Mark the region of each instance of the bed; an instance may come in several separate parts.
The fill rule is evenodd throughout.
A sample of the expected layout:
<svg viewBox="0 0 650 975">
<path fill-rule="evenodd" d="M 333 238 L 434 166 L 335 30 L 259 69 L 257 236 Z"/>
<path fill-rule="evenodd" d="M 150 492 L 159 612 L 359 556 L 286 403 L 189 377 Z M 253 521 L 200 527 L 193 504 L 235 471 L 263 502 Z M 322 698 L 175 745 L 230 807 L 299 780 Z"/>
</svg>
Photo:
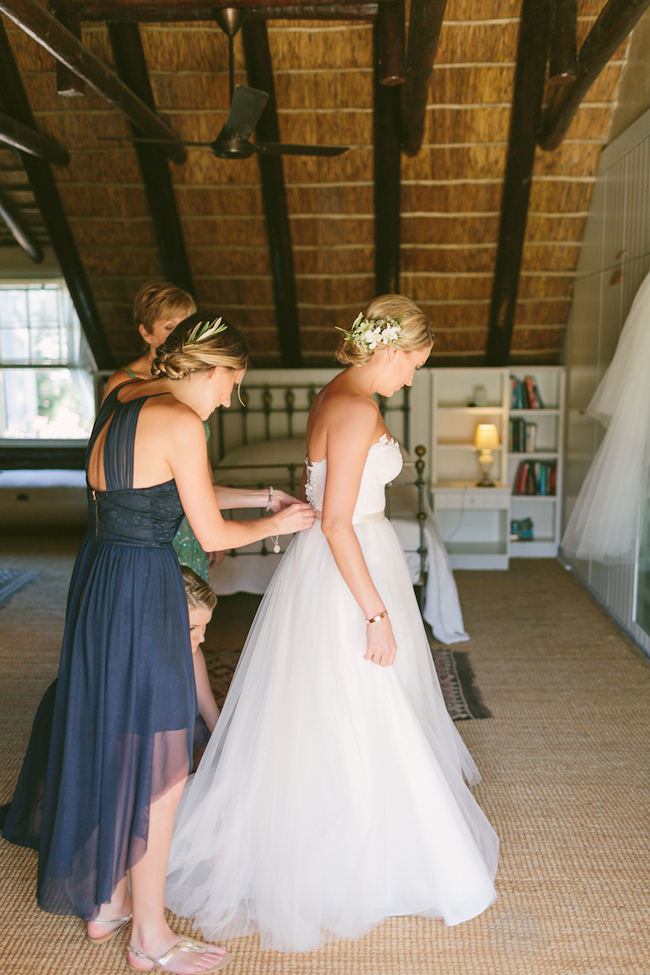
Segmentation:
<svg viewBox="0 0 650 975">
<path fill-rule="evenodd" d="M 306 452 L 305 433 L 307 416 L 317 392 L 331 377 L 328 370 L 315 370 L 311 379 L 296 382 L 267 379 L 260 382 L 245 380 L 241 403 L 234 403 L 228 411 L 219 410 L 212 421 L 212 445 L 213 475 L 216 484 L 253 487 L 273 485 L 295 495 L 299 494 Z M 467 640 L 455 583 L 446 551 L 437 531 L 429 503 L 425 477 L 426 449 L 418 444 L 411 453 L 410 443 L 411 419 L 410 390 L 406 388 L 389 401 L 379 399 L 379 405 L 389 430 L 400 443 L 405 465 L 398 479 L 387 488 L 387 513 L 402 545 L 424 618 L 430 624 L 436 638 L 446 644 Z M 292 536 L 280 536 L 281 553 L 275 556 L 267 540 L 228 553 L 210 572 L 210 582 L 218 596 L 237 592 L 264 593 Z M 234 512 L 233 517 L 250 517 L 250 511 Z"/>
</svg>

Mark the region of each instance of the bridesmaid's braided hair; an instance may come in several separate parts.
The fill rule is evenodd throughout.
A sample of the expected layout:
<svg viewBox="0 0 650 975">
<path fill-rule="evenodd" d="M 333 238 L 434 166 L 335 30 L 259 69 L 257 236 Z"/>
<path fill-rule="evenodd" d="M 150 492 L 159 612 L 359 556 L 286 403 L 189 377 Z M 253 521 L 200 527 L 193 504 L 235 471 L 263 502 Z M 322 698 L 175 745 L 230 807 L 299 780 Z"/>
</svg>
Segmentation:
<svg viewBox="0 0 650 975">
<path fill-rule="evenodd" d="M 365 319 L 389 319 L 399 320 L 402 336 L 394 343 L 394 347 L 404 352 L 416 351 L 434 343 L 434 336 L 431 324 L 419 307 L 410 299 L 403 295 L 395 294 L 387 294 L 375 298 L 364 308 L 363 315 Z M 373 350 L 356 346 L 347 338 L 343 336 L 336 353 L 337 360 L 345 365 L 362 366 L 370 362 L 375 352 L 385 346 L 379 345 Z"/>
<path fill-rule="evenodd" d="M 217 596 L 211 588 L 196 572 L 186 565 L 182 565 L 181 570 L 183 577 L 187 601 L 189 609 L 198 608 L 206 609 L 208 612 L 212 612 L 216 606 L 217 602 Z"/>
<path fill-rule="evenodd" d="M 173 380 L 183 379 L 194 373 L 208 371 L 218 366 L 235 370 L 246 369 L 249 361 L 246 341 L 238 329 L 222 318 L 218 329 L 212 329 L 208 327 L 213 321 L 213 316 L 197 311 L 181 322 L 170 334 L 162 346 L 158 347 L 152 367 L 152 376 L 157 377 L 166 377 Z M 201 324 L 206 327 L 197 329 Z"/>
</svg>

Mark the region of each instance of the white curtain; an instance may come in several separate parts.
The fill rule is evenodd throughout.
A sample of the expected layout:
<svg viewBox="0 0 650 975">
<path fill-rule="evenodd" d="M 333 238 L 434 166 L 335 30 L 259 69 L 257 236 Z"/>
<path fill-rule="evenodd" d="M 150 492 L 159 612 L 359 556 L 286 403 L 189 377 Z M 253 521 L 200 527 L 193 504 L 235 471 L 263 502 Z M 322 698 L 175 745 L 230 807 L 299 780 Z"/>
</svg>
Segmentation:
<svg viewBox="0 0 650 975">
<path fill-rule="evenodd" d="M 638 291 L 621 334 L 613 360 L 586 411 L 608 429 L 586 476 L 570 518 L 562 542 L 563 550 L 581 559 L 593 559 L 599 561 L 631 561 L 635 559 L 640 511 L 647 497 L 650 463 L 650 273 Z"/>
</svg>

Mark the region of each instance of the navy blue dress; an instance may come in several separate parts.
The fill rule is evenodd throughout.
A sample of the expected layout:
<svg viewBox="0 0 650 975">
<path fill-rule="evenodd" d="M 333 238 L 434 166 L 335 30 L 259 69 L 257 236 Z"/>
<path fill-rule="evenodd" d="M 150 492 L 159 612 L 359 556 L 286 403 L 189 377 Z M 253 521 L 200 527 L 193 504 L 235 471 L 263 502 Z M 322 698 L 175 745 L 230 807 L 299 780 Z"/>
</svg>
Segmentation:
<svg viewBox="0 0 650 975">
<path fill-rule="evenodd" d="M 122 404 L 116 396 L 123 386 L 111 392 L 101 408 L 89 442 L 87 460 L 99 434 L 110 421 L 104 447 L 105 492 L 89 490 L 89 530 L 79 552 L 71 582 L 54 710 L 39 843 L 38 904 L 49 913 L 92 919 L 126 873 L 146 852 L 150 804 L 185 777 L 190 765 L 197 708 L 186 597 L 180 567 L 172 542 L 184 514 L 174 480 L 143 489 L 133 489 L 133 450 L 138 417 L 147 395 Z"/>
</svg>

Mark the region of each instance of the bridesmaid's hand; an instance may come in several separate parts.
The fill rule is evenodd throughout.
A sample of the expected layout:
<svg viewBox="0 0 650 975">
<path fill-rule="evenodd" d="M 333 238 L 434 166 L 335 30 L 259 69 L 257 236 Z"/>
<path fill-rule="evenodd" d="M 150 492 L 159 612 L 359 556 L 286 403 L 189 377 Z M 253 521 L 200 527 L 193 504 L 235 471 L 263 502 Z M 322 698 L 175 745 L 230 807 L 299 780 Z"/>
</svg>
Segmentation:
<svg viewBox="0 0 650 975">
<path fill-rule="evenodd" d="M 208 553 L 209 559 L 209 567 L 215 566 L 221 563 L 226 555 L 225 551 L 215 551 Z"/>
<path fill-rule="evenodd" d="M 292 496 L 281 490 L 274 490 L 273 499 L 271 506 L 271 511 L 276 513 L 289 506 L 300 503 L 299 499 Z"/>
<path fill-rule="evenodd" d="M 364 658 L 383 667 L 392 666 L 395 660 L 397 647 L 389 617 L 385 617 L 379 621 L 367 624 L 367 650 Z"/>
<path fill-rule="evenodd" d="M 270 517 L 272 527 L 272 534 L 291 534 L 309 528 L 313 525 L 315 514 L 314 510 L 311 505 L 303 502 L 296 501 Z"/>
</svg>

